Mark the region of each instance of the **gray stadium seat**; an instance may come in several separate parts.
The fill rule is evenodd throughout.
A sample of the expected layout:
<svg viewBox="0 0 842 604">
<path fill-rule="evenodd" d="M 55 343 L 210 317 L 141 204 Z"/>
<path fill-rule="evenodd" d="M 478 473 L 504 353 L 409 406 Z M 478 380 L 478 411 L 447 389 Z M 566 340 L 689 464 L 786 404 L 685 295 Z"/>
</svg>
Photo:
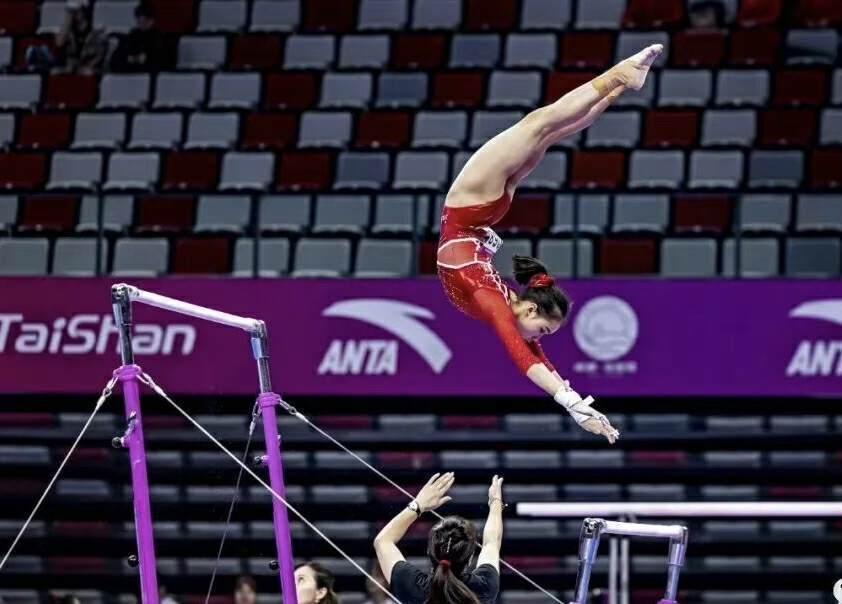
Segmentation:
<svg viewBox="0 0 842 604">
<path fill-rule="evenodd" d="M 467 113 L 463 111 L 420 111 L 415 115 L 414 132 L 412 147 L 446 147 L 461 149 L 466 138 L 468 124 Z"/>
<path fill-rule="evenodd" d="M 551 501 L 558 501 L 559 497 L 558 488 L 552 484 L 510 484 L 507 488 L 507 493 L 512 501 L 546 502 Z M 478 501 L 483 500 L 479 497 Z"/>
<path fill-rule="evenodd" d="M 712 93 L 713 76 L 711 70 L 697 69 L 687 70 L 669 69 L 663 71 L 660 76 L 660 90 L 658 102 L 659 106 L 698 107 L 703 107 L 707 105 Z"/>
<path fill-rule="evenodd" d="M 215 232 L 242 233 L 248 226 L 251 220 L 251 200 L 248 196 L 238 195 L 203 195 L 198 199 L 194 232 Z"/>
<path fill-rule="evenodd" d="M 518 107 L 533 108 L 538 104 L 542 93 L 542 85 L 541 76 L 538 72 L 524 71 L 494 71 L 491 75 L 486 103 L 488 107 Z"/>
<path fill-rule="evenodd" d="M 594 501 L 616 501 L 622 499 L 622 490 L 620 484 L 567 484 L 561 487 L 565 500 L 573 502 Z"/>
<path fill-rule="evenodd" d="M 472 155 L 472 152 L 460 151 L 454 154 L 451 165 L 451 172 L 454 178 L 455 179 L 462 170 Z M 441 204 L 443 207 L 444 199 L 442 196 Z"/>
<path fill-rule="evenodd" d="M 747 147 L 752 145 L 756 137 L 756 114 L 754 110 L 748 109 L 744 110 L 709 110 L 705 112 L 702 121 L 701 146 L 707 146 L 735 145 Z"/>
<path fill-rule="evenodd" d="M 768 102 L 769 96 L 770 80 L 769 73 L 765 70 L 729 70 L 725 69 L 718 72 L 716 88 L 717 92 L 715 101 L 717 105 L 738 105 L 763 106 Z"/>
<path fill-rule="evenodd" d="M 300 123 L 299 136 L 299 147 L 303 148 L 312 147 L 327 147 L 344 148 L 350 141 L 353 122 L 351 112 L 325 112 L 307 111 L 302 114 Z"/>
<path fill-rule="evenodd" d="M 649 188 L 653 187 L 666 188 L 678 188 L 684 179 L 684 154 L 680 151 L 654 151 L 636 150 L 631 153 L 628 188 Z"/>
<path fill-rule="evenodd" d="M 842 68 L 838 68 L 833 71 L 832 92 L 832 102 L 834 105 L 838 105 L 842 104 Z"/>
<path fill-rule="evenodd" d="M 771 451 L 769 454 L 769 465 L 774 468 L 783 467 L 793 467 L 810 468 L 823 467 L 828 463 L 826 451 Z"/>
<path fill-rule="evenodd" d="M 534 67 L 546 69 L 553 69 L 558 59 L 557 40 L 555 34 L 523 34 L 511 33 L 506 40 L 504 59 L 504 66 L 511 68 Z M 553 26 L 559 27 L 554 21 Z"/>
<path fill-rule="evenodd" d="M 786 151 L 752 151 L 749 162 L 749 186 L 753 188 L 763 187 L 796 188 L 803 179 L 804 167 L 804 158 L 802 152 L 797 150 L 788 150 Z"/>
<path fill-rule="evenodd" d="M 64 189 L 72 189 L 93 190 L 102 179 L 102 155 L 96 152 L 80 153 L 58 152 L 53 154 L 51 162 L 50 179 L 46 186 L 47 190 Z"/>
<path fill-rule="evenodd" d="M 462 0 L 415 0 L 412 16 L 412 29 L 430 29 L 453 30 L 458 29 L 462 15 Z"/>
<path fill-rule="evenodd" d="M 359 109 L 367 107 L 371 100 L 373 87 L 373 76 L 368 73 L 355 73 L 326 73 L 322 81 L 321 96 L 319 106 L 325 108 L 355 108 Z"/>
<path fill-rule="evenodd" d="M 110 34 L 124 34 L 129 32 L 135 25 L 134 6 L 121 1 L 116 1 L 110 0 L 106 1 L 100 0 L 94 6 L 93 21 L 94 27 L 103 29 Z"/>
<path fill-rule="evenodd" d="M 17 196 L 4 195 L 0 195 L 0 229 L 7 229 L 17 224 L 17 216 L 18 200 Z"/>
<path fill-rule="evenodd" d="M 287 32 L 295 30 L 300 23 L 301 13 L 301 0 L 254 0 L 250 24 L 250 31 Z"/>
<path fill-rule="evenodd" d="M 826 594 L 820 591 L 773 591 L 771 590 L 766 592 L 767 604 L 824 604 L 826 600 Z"/>
<path fill-rule="evenodd" d="M 0 75 L 0 109 L 17 109 L 24 110 L 29 109 L 37 105 L 40 100 L 41 92 L 41 77 L 38 75 Z"/>
<path fill-rule="evenodd" d="M 343 452 L 339 451 L 316 451 L 314 456 L 315 468 L 320 469 L 359 469 L 359 462 Z M 371 452 L 358 450 L 354 452 L 364 460 L 370 463 L 373 462 Z"/>
<path fill-rule="evenodd" d="M 787 64 L 792 65 L 819 64 L 832 65 L 837 61 L 839 40 L 836 30 L 830 29 L 802 29 L 787 31 L 785 50 Z"/>
<path fill-rule="evenodd" d="M 811 231 L 842 232 L 842 195 L 825 195 L 805 194 L 798 197 L 796 231 Z"/>
<path fill-rule="evenodd" d="M 45 275 L 47 271 L 49 248 L 49 241 L 45 238 L 5 238 L 0 240 L 0 275 L 7 276 L 30 275 Z"/>
<path fill-rule="evenodd" d="M 626 91 L 615 100 L 613 106 L 616 107 L 631 107 L 648 108 L 654 104 L 655 94 L 659 73 L 650 71 L 642 89 L 638 91 Z"/>
<path fill-rule="evenodd" d="M 504 417 L 504 424 L 506 431 L 514 433 L 555 432 L 562 432 L 562 426 L 561 416 L 557 415 L 541 414 L 509 414 Z"/>
<path fill-rule="evenodd" d="M 355 276 L 360 277 L 406 277 L 412 272 L 412 242 L 408 240 L 390 240 L 362 239 L 359 244 L 356 257 L 355 268 Z"/>
<path fill-rule="evenodd" d="M 339 67 L 344 68 L 359 69 L 363 68 L 382 69 L 388 64 L 390 51 L 388 35 L 349 35 L 343 37 L 340 44 Z"/>
<path fill-rule="evenodd" d="M 212 78 L 210 98 L 208 104 L 209 108 L 222 109 L 230 108 L 237 109 L 250 109 L 258 103 L 260 96 L 261 78 L 259 73 L 218 73 Z"/>
<path fill-rule="evenodd" d="M 665 66 L 669 55 L 670 43 L 669 33 L 659 31 L 649 31 L 645 32 L 629 31 L 622 31 L 618 36 L 615 51 L 615 62 L 619 62 L 639 52 L 648 46 L 656 43 L 664 45 L 664 51 L 658 58 L 653 65 L 660 68 Z"/>
<path fill-rule="evenodd" d="M 469 146 L 474 149 L 478 148 L 493 137 L 515 124 L 523 117 L 523 113 L 519 111 L 506 111 L 492 112 L 479 110 L 473 114 Z"/>
<path fill-rule="evenodd" d="M 288 37 L 285 50 L 284 67 L 288 69 L 313 69 L 324 70 L 328 69 L 334 60 L 335 44 L 334 37 L 329 35 L 305 35 L 293 34 Z"/>
<path fill-rule="evenodd" d="M 569 240 L 543 239 L 538 242 L 537 255 L 554 276 L 569 277 L 573 275 L 573 242 Z M 577 275 L 584 277 L 592 275 L 594 262 L 593 257 L 593 243 L 587 239 L 579 239 L 578 246 L 577 266 L 578 270 Z"/>
<path fill-rule="evenodd" d="M 345 275 L 350 271 L 351 255 L 351 242 L 345 239 L 316 239 L 304 238 L 299 241 L 295 251 L 293 277 L 336 277 Z"/>
<path fill-rule="evenodd" d="M 760 278 L 777 276 L 780 272 L 779 265 L 779 256 L 780 252 L 778 239 L 769 238 L 742 238 L 740 245 L 741 252 L 740 267 L 741 276 Z M 728 277 L 734 277 L 736 264 L 735 252 L 735 239 L 728 239 L 724 242 L 723 253 L 722 275 Z"/>
<path fill-rule="evenodd" d="M 718 591 L 712 590 L 701 591 L 701 604 L 752 604 L 761 601 L 759 591 L 741 590 Z M 718 557 L 706 557 L 703 561 L 706 567 L 712 570 L 718 570 L 722 572 L 732 572 L 726 561 L 730 559 L 727 555 Z M 735 559 L 735 569 L 746 571 L 760 569 L 760 562 L 759 558 L 740 557 Z"/>
<path fill-rule="evenodd" d="M 686 500 L 685 484 L 631 484 L 627 486 L 628 497 L 632 501 L 678 502 Z"/>
<path fill-rule="evenodd" d="M 553 468 L 560 468 L 562 465 L 562 456 L 560 451 L 513 451 L 509 450 L 503 452 L 503 467 L 517 469 L 545 470 Z"/>
<path fill-rule="evenodd" d="M 386 185 L 389 175 L 389 156 L 385 153 L 368 153 L 346 152 L 340 154 L 337 163 L 337 175 L 334 187 L 338 189 L 345 188 L 360 188 L 379 189 Z"/>
<path fill-rule="evenodd" d="M 103 199 L 103 227 L 106 232 L 125 232 L 132 223 L 133 217 L 134 201 L 133 197 L 125 195 L 105 195 Z M 96 196 L 87 195 L 82 198 L 79 214 L 79 218 L 76 228 L 77 232 L 92 232 L 97 230 L 97 212 L 98 200 Z"/>
<path fill-rule="evenodd" d="M 268 188 L 273 179 L 274 153 L 249 153 L 229 152 L 223 157 L 219 190 L 253 190 L 262 191 Z"/>
<path fill-rule="evenodd" d="M 706 466 L 713 467 L 740 468 L 757 468 L 761 467 L 763 454 L 759 451 L 741 451 L 706 451 L 701 454 Z"/>
<path fill-rule="evenodd" d="M 218 69 L 226 62 L 226 39 L 221 36 L 188 36 L 179 38 L 177 65 L 179 69 Z"/>
<path fill-rule="evenodd" d="M 594 234 L 600 234 L 604 232 L 608 223 L 609 207 L 609 196 L 601 194 L 583 194 L 578 196 L 579 209 L 578 220 L 578 230 L 583 233 Z M 553 224 L 551 228 L 551 233 L 569 233 L 573 231 L 574 202 L 576 198 L 569 194 L 560 194 L 555 197 Z"/>
<path fill-rule="evenodd" d="M 713 416 L 705 416 L 705 430 L 709 432 L 735 432 L 743 434 L 762 434 L 764 431 L 764 418 L 761 416 L 741 416 L 737 415 Z"/>
<path fill-rule="evenodd" d="M 675 238 L 668 238 L 663 240 L 661 250 L 661 275 L 668 277 L 714 277 L 717 273 L 717 243 L 715 239 Z"/>
<path fill-rule="evenodd" d="M 839 238 L 824 237 L 820 238 L 798 238 L 792 237 L 787 239 L 786 246 L 786 275 L 792 277 L 838 277 L 840 273 L 840 264 L 842 264 L 842 245 Z"/>
<path fill-rule="evenodd" d="M 523 0 L 521 7 L 521 16 L 520 25 L 522 30 L 546 29 L 548 24 L 552 24 L 555 29 L 566 30 L 570 22 L 572 5 L 571 0 Z"/>
<path fill-rule="evenodd" d="M 462 34 L 458 33 L 453 36 L 451 51 L 451 56 L 449 64 L 451 68 L 493 68 L 499 60 L 501 52 L 501 44 L 500 37 L 495 34 Z"/>
<path fill-rule="evenodd" d="M 233 112 L 225 113 L 209 113 L 197 112 L 191 114 L 188 122 L 187 135 L 184 145 L 184 149 L 227 149 L 233 147 L 238 139 L 239 131 L 239 115 Z"/>
<path fill-rule="evenodd" d="M 548 152 L 530 174 L 525 177 L 520 183 L 523 188 L 543 188 L 556 190 L 561 187 L 566 182 L 567 164 L 567 155 L 563 152 Z"/>
<path fill-rule="evenodd" d="M 842 110 L 827 108 L 822 113 L 820 135 L 820 141 L 822 145 L 842 144 Z"/>
<path fill-rule="evenodd" d="M 690 171 L 688 184 L 690 188 L 736 188 L 741 185 L 743 174 L 743 154 L 739 151 L 712 151 L 702 150 L 692 152 L 690 160 Z"/>
<path fill-rule="evenodd" d="M 448 179 L 449 158 L 446 152 L 405 151 L 399 153 L 396 160 L 393 187 L 397 189 L 428 189 L 439 190 L 445 186 Z"/>
<path fill-rule="evenodd" d="M 0 149 L 9 147 L 13 141 L 15 136 L 15 115 L 12 113 L 0 114 Z"/>
<path fill-rule="evenodd" d="M 112 274 L 116 276 L 157 276 L 167 272 L 169 251 L 167 239 L 163 238 L 136 239 L 128 238 L 117 239 L 114 250 L 114 256 L 112 270 Z"/>
<path fill-rule="evenodd" d="M 429 212 L 430 200 L 428 195 L 397 194 L 377 195 L 375 206 L 375 213 L 374 222 L 371 229 L 372 233 L 410 233 L 414 230 L 423 231 L 429 226 Z M 417 211 L 413 219 L 413 207 Z"/>
<path fill-rule="evenodd" d="M 403 30 L 406 26 L 409 16 L 409 0 L 362 0 L 360 5 L 358 27 L 359 31 L 374 30 Z"/>
<path fill-rule="evenodd" d="M 66 3 L 58 1 L 46 1 L 41 4 L 40 17 L 37 32 L 39 34 L 54 34 L 59 31 L 64 21 L 66 13 Z"/>
<path fill-rule="evenodd" d="M 83 479 L 60 479 L 56 484 L 56 493 L 60 499 L 65 500 L 69 499 L 77 501 L 85 501 L 106 500 L 113 496 L 111 489 L 105 480 Z"/>
<path fill-rule="evenodd" d="M 743 231 L 752 232 L 768 232 L 781 233 L 786 232 L 791 221 L 791 196 L 786 194 L 746 194 L 741 196 L 740 205 L 740 225 Z"/>
<path fill-rule="evenodd" d="M 52 274 L 64 276 L 92 276 L 96 274 L 96 251 L 97 243 L 95 238 L 74 238 L 65 237 L 57 238 L 54 244 Z M 102 262 L 101 266 L 104 271 L 107 267 L 107 243 L 104 242 L 101 251 Z"/>
<path fill-rule="evenodd" d="M 178 109 L 195 109 L 205 101 L 205 76 L 200 73 L 162 73 L 157 76 L 155 98 L 153 106 L 159 109 L 167 108 Z"/>
<path fill-rule="evenodd" d="M 154 152 L 114 153 L 110 156 L 107 181 L 103 185 L 103 190 L 151 190 L 158 181 L 159 169 L 159 154 Z"/>
<path fill-rule="evenodd" d="M 379 415 L 378 422 L 380 429 L 390 434 L 396 433 L 403 434 L 426 434 L 437 431 L 437 416 L 430 414 L 409 414 L 407 415 Z"/>
<path fill-rule="evenodd" d="M 521 239 L 512 238 L 503 240 L 503 244 L 494 257 L 494 264 L 503 278 L 509 278 L 513 276 L 512 257 L 515 255 L 534 256 L 532 240 L 526 239 Z"/>
<path fill-rule="evenodd" d="M 245 0 L 202 0 L 199 6 L 199 11 L 197 32 L 234 32 L 242 30 L 245 26 L 247 15 L 247 8 Z"/>
<path fill-rule="evenodd" d="M 449 451 L 445 450 L 440 452 L 441 465 L 446 468 L 461 469 L 495 469 L 499 466 L 498 456 L 496 451 L 465 451 L 457 450 Z"/>
<path fill-rule="evenodd" d="M 646 232 L 663 233 L 666 229 L 669 219 L 669 196 L 662 195 L 618 194 L 614 200 L 614 208 L 612 232 Z"/>
<path fill-rule="evenodd" d="M 315 217 L 313 227 L 313 233 L 337 233 L 362 234 L 369 224 L 370 206 L 369 195 L 320 195 L 316 198 Z"/>
<path fill-rule="evenodd" d="M 272 195 L 261 197 L 258 221 L 261 231 L 287 232 L 298 233 L 309 227 L 311 210 L 311 197 L 306 195 Z"/>
<path fill-rule="evenodd" d="M 118 74 L 108 73 L 101 78 L 98 109 L 138 109 L 147 104 L 150 98 L 150 74 Z"/>
<path fill-rule="evenodd" d="M 585 133 L 587 147 L 614 147 L 633 148 L 639 143 L 641 126 L 641 114 L 633 111 L 615 111 L 605 113 L 588 128 Z"/>
<path fill-rule="evenodd" d="M 136 113 L 133 119 L 131 139 L 128 146 L 131 149 L 157 149 L 162 150 L 171 149 L 179 146 L 182 137 L 183 121 L 182 114 L 173 112 L 174 113 Z"/>
<path fill-rule="evenodd" d="M 289 239 L 284 238 L 262 238 L 260 242 L 259 273 L 260 277 L 278 277 L 288 274 L 291 252 Z M 248 277 L 252 276 L 254 257 L 254 240 L 250 238 L 239 238 L 235 247 L 233 276 Z"/>
<path fill-rule="evenodd" d="M 5 37 L 0 37 L 0 70 L 4 70 L 12 63 L 12 53 L 13 49 L 12 38 L 3 36 Z"/>
<path fill-rule="evenodd" d="M 626 0 L 603 0 L 599 2 L 594 2 L 591 0 L 577 0 L 576 19 L 575 25 L 576 29 L 619 29 L 625 8 Z"/>
<path fill-rule="evenodd" d="M 396 73 L 382 72 L 378 81 L 376 106 L 393 108 L 406 107 L 418 107 L 427 99 L 427 75 L 423 73 Z"/>
<path fill-rule="evenodd" d="M 74 139 L 70 148 L 75 149 L 114 149 L 123 145 L 126 129 L 126 116 L 121 113 L 82 113 L 77 116 Z"/>
</svg>

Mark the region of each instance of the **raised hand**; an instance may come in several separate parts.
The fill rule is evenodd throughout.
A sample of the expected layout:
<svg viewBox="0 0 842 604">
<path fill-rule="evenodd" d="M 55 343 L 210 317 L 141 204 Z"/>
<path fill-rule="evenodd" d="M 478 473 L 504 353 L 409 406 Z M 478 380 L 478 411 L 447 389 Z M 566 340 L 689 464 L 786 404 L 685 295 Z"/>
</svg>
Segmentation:
<svg viewBox="0 0 842 604">
<path fill-rule="evenodd" d="M 446 495 L 454 483 L 455 477 L 453 472 L 441 474 L 439 473 L 434 474 L 420 490 L 415 499 L 419 506 L 422 512 L 432 511 L 453 499 Z"/>
</svg>

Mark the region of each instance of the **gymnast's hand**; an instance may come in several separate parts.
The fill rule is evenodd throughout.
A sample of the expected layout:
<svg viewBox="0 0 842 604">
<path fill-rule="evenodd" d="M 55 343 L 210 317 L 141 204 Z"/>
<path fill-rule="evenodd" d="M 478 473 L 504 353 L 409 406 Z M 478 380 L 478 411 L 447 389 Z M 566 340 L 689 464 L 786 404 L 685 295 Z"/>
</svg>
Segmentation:
<svg viewBox="0 0 842 604">
<path fill-rule="evenodd" d="M 606 437 L 610 444 L 614 444 L 619 437 L 619 433 L 610 423 L 607 417 L 590 406 L 593 401 L 592 397 L 587 397 L 586 399 L 574 404 L 568 410 L 576 422 L 584 429 L 592 433 Z"/>
<path fill-rule="evenodd" d="M 421 489 L 415 499 L 422 511 L 427 512 L 431 511 L 452 500 L 452 498 L 446 495 L 454 483 L 455 477 L 453 472 L 441 474 L 435 473 Z"/>
</svg>

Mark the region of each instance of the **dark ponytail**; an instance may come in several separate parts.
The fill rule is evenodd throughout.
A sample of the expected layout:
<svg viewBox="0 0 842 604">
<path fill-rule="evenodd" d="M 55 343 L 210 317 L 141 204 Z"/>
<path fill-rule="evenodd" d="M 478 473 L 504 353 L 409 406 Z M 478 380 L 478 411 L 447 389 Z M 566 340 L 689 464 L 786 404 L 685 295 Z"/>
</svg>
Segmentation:
<svg viewBox="0 0 842 604">
<path fill-rule="evenodd" d="M 463 518 L 452 516 L 445 518 L 435 525 L 429 535 L 428 554 L 434 570 L 430 586 L 430 593 L 426 604 L 480 604 L 478 598 L 465 584 L 461 578 L 465 570 L 471 561 L 474 553 L 476 541 L 476 530 L 473 524 Z"/>
<path fill-rule="evenodd" d="M 554 280 L 549 275 L 548 270 L 541 262 L 534 258 L 526 256 L 514 255 L 513 260 L 513 270 L 515 280 L 524 287 L 519 296 L 520 300 L 527 300 L 535 303 L 539 314 L 546 317 L 563 321 L 569 313 L 571 302 L 568 296 L 559 288 L 554 285 Z"/>
<path fill-rule="evenodd" d="M 323 565 L 317 562 L 311 561 L 297 565 L 296 569 L 304 567 L 309 567 L 313 572 L 317 589 L 326 589 L 326 593 L 324 597 L 317 601 L 317 604 L 339 604 L 339 597 L 334 590 L 335 578 L 333 573 Z"/>
</svg>

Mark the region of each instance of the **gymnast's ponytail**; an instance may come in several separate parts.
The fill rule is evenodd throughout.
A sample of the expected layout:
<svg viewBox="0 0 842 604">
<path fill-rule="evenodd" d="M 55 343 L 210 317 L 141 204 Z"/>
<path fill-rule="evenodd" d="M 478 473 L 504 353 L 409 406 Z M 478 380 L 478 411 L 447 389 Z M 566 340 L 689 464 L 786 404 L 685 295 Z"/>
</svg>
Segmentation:
<svg viewBox="0 0 842 604">
<path fill-rule="evenodd" d="M 474 553 L 476 540 L 476 530 L 473 524 L 463 518 L 452 516 L 444 519 L 437 523 L 430 532 L 428 546 L 428 554 L 433 567 L 433 575 L 430 584 L 430 593 L 426 604 L 480 604 L 479 599 L 468 587 L 461 578 Z"/>
<path fill-rule="evenodd" d="M 513 272 L 516 282 L 526 287 L 521 291 L 519 299 L 534 302 L 537 306 L 539 314 L 546 317 L 563 321 L 568 315 L 571 305 L 570 299 L 561 289 L 556 286 L 553 278 L 544 264 L 534 258 L 526 256 L 513 255 Z"/>
</svg>

